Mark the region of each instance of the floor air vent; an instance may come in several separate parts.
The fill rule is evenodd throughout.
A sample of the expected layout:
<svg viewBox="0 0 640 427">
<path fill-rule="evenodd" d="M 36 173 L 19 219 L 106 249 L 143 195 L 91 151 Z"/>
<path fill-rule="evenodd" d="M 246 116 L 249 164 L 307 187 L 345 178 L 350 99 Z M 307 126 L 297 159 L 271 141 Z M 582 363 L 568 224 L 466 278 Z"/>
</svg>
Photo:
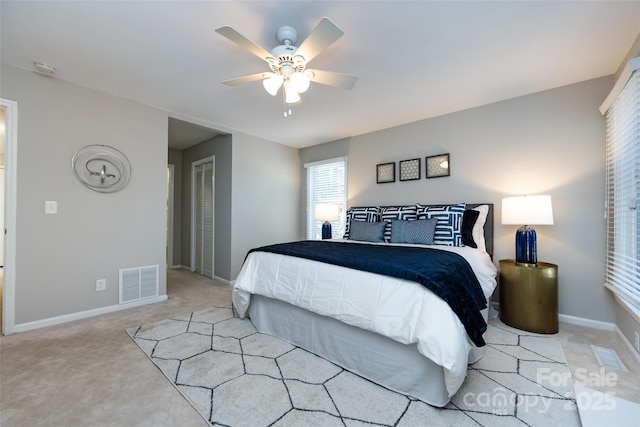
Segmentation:
<svg viewBox="0 0 640 427">
<path fill-rule="evenodd" d="M 592 350 L 594 353 L 598 361 L 602 366 L 619 370 L 628 371 L 624 365 L 619 358 L 615 350 L 609 348 L 593 345 L 591 345 Z"/>
<path fill-rule="evenodd" d="M 127 303 L 158 296 L 159 280 L 158 275 L 159 265 L 122 269 L 119 272 L 119 304 Z"/>
</svg>

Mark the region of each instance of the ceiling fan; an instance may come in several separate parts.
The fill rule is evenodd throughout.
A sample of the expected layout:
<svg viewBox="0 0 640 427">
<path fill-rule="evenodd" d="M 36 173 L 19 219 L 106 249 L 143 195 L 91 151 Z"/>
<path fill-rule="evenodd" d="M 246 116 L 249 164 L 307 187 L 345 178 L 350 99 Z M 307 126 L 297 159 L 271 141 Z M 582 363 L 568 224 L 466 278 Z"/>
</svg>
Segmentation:
<svg viewBox="0 0 640 427">
<path fill-rule="evenodd" d="M 298 36 L 296 30 L 289 26 L 283 26 L 277 29 L 276 38 L 281 45 L 274 47 L 270 52 L 257 45 L 230 26 L 224 26 L 216 29 L 215 31 L 268 63 L 271 71 L 254 74 L 223 81 L 222 83 L 231 86 L 262 80 L 265 90 L 274 97 L 282 86 L 284 102 L 288 104 L 294 104 L 301 101 L 300 94 L 307 90 L 311 82 L 348 89 L 352 88 L 359 77 L 352 75 L 306 68 L 307 64 L 323 50 L 343 36 L 344 32 L 325 16 L 299 47 L 295 46 Z"/>
</svg>

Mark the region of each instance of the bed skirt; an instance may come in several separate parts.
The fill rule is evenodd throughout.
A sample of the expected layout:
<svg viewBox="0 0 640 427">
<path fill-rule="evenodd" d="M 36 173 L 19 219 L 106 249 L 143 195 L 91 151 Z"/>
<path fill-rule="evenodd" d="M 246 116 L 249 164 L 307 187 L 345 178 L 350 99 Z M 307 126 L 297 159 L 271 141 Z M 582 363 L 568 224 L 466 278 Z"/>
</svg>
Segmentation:
<svg viewBox="0 0 640 427">
<path fill-rule="evenodd" d="M 443 368 L 420 354 L 415 345 L 406 345 L 372 332 L 348 325 L 332 318 L 322 316 L 284 302 L 254 294 L 249 305 L 249 316 L 258 331 L 275 336 L 307 350 L 384 387 L 418 399 L 433 406 L 442 407 L 451 401 L 445 386 Z"/>
</svg>

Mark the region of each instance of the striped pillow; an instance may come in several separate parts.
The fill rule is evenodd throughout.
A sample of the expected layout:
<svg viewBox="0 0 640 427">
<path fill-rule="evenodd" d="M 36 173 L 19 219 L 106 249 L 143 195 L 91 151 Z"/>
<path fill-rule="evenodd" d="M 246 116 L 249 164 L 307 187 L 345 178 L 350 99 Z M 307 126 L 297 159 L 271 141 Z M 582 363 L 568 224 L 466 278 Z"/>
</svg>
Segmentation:
<svg viewBox="0 0 640 427">
<path fill-rule="evenodd" d="M 437 218 L 437 222 L 434 236 L 434 242 L 436 245 L 453 246 L 463 246 L 462 239 L 462 223 L 464 211 L 466 207 L 466 203 L 460 203 L 451 205 L 428 205 L 430 206 L 417 205 L 417 211 L 418 219 L 422 219 Z"/>
<path fill-rule="evenodd" d="M 344 239 L 348 239 L 350 232 L 350 224 L 352 220 L 362 221 L 369 222 L 375 222 L 379 221 L 379 211 L 378 207 L 352 207 L 347 210 L 346 215 L 346 223 L 345 230 Z"/>
</svg>

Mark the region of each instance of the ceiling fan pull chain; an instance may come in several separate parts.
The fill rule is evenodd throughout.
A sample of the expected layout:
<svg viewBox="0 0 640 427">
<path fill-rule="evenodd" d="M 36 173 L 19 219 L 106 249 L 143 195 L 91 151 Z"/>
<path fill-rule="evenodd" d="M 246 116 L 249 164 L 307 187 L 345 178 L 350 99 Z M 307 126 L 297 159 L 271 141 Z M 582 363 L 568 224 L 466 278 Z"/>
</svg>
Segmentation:
<svg viewBox="0 0 640 427">
<path fill-rule="evenodd" d="M 283 89 L 282 96 L 283 103 L 284 117 L 286 118 L 290 116 L 292 112 L 290 107 L 287 109 L 286 96 L 284 91 Z M 288 110 L 288 112 L 286 111 Z"/>
</svg>

